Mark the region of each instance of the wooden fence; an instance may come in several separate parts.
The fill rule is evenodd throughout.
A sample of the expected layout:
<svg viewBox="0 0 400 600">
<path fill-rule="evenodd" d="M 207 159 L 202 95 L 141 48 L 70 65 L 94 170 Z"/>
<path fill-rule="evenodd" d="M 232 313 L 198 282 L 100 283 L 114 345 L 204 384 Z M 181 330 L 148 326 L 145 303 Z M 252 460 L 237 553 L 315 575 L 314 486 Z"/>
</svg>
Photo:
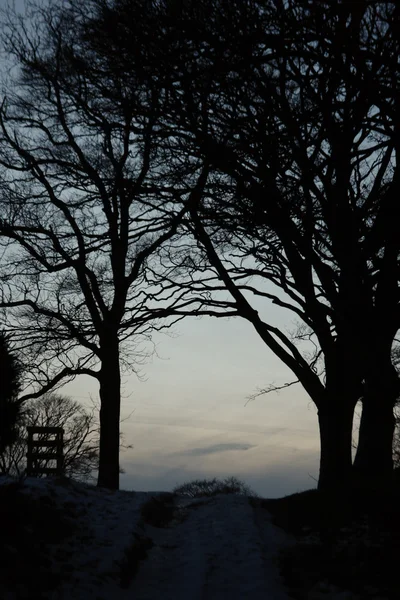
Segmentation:
<svg viewBox="0 0 400 600">
<path fill-rule="evenodd" d="M 28 437 L 27 460 L 27 476 L 52 475 L 63 475 L 63 435 L 64 431 L 62 427 L 46 427 L 32 426 L 27 428 Z"/>
</svg>

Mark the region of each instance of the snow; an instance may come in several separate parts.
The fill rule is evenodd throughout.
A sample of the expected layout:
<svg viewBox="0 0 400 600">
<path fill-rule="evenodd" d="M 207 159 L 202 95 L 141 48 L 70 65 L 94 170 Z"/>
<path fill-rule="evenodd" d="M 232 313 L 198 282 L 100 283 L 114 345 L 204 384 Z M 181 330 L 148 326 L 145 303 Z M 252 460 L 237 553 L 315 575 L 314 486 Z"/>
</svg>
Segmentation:
<svg viewBox="0 0 400 600">
<path fill-rule="evenodd" d="M 167 529 L 150 531 L 156 543 L 131 586 L 132 597 L 138 600 L 152 600 L 159 597 L 168 600 L 236 599 L 244 598 L 286 600 L 288 596 L 279 580 L 278 570 L 273 561 L 273 554 L 282 543 L 282 537 L 278 537 L 276 528 L 270 523 L 262 528 L 256 523 L 254 511 L 247 498 L 240 496 L 221 496 L 193 501 L 178 501 L 182 521 Z"/>
<path fill-rule="evenodd" d="M 71 521 L 71 533 L 56 545 L 46 548 L 50 560 L 48 570 L 66 576 L 52 592 L 39 596 L 51 600 L 160 600 L 212 600 L 216 599 L 288 600 L 290 597 L 280 577 L 276 559 L 281 548 L 294 542 L 289 536 L 272 524 L 269 514 L 263 509 L 252 505 L 245 496 L 221 495 L 210 498 L 192 499 L 177 496 L 173 501 L 176 509 L 173 520 L 164 527 L 156 527 L 144 521 L 140 508 L 156 494 L 143 492 L 110 491 L 72 482 L 61 483 L 51 479 L 29 479 L 23 483 L 23 493 L 43 500 L 47 495 Z M 153 545 L 134 574 L 134 566 L 127 562 L 132 542 L 151 539 Z M 9 600 L 32 597 L 32 593 L 20 586 L 18 590 L 5 590 L 0 581 L 0 597 Z M 121 587 L 121 568 L 124 564 L 128 581 L 126 587 Z"/>
</svg>

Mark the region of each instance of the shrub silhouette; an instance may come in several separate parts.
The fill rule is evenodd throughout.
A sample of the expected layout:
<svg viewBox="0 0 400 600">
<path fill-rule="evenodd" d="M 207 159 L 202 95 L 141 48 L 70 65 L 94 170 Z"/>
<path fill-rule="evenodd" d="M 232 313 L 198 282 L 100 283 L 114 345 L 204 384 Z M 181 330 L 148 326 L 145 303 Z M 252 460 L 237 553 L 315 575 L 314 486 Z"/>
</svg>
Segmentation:
<svg viewBox="0 0 400 600">
<path fill-rule="evenodd" d="M 216 478 L 203 480 L 197 479 L 174 488 L 173 493 L 179 495 L 191 498 L 206 497 L 211 497 L 220 494 L 232 494 L 256 497 L 256 493 L 246 484 L 237 478 L 233 476 L 220 480 Z"/>
</svg>

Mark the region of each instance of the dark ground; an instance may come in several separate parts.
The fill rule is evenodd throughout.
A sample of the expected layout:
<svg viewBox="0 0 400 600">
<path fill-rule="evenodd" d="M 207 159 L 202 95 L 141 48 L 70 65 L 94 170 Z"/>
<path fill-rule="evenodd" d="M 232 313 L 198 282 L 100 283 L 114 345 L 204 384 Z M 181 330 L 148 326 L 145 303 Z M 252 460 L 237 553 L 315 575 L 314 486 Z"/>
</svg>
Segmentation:
<svg viewBox="0 0 400 600">
<path fill-rule="evenodd" d="M 296 537 L 298 543 L 283 552 L 280 560 L 281 572 L 294 599 L 309 600 L 316 597 L 352 599 L 400 600 L 400 520 L 399 514 L 400 500 L 400 487 L 396 484 L 390 492 L 381 495 L 372 502 L 366 502 L 364 498 L 354 496 L 340 499 L 328 504 L 316 489 L 278 499 L 260 501 L 273 516 L 274 523 Z"/>
</svg>

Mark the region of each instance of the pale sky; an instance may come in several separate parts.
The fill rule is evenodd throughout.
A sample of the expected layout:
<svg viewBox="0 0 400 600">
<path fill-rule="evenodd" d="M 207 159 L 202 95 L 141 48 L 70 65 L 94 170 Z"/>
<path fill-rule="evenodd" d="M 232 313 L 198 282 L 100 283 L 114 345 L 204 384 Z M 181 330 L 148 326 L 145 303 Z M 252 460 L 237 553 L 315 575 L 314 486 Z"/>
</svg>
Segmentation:
<svg viewBox="0 0 400 600">
<path fill-rule="evenodd" d="M 294 377 L 263 343 L 247 322 L 238 318 L 226 319 L 205 318 L 182 321 L 174 329 L 179 336 L 172 338 L 159 334 L 156 339 L 158 356 L 141 369 L 146 379 L 140 382 L 135 375 L 124 378 L 122 409 L 124 444 L 133 444 L 133 448 L 121 451 L 121 464 L 126 473 L 121 476 L 121 488 L 132 490 L 170 490 L 176 485 L 198 478 L 236 476 L 244 480 L 260 495 L 274 497 L 314 487 L 318 476 L 319 444 L 316 409 L 300 385 L 266 395 L 246 403 L 248 395 L 271 383 L 280 385 Z M 83 402 L 99 395 L 96 382 L 87 378 L 78 378 L 62 390 L 70 396 Z M 289 328 L 291 317 L 287 314 Z"/>
</svg>

